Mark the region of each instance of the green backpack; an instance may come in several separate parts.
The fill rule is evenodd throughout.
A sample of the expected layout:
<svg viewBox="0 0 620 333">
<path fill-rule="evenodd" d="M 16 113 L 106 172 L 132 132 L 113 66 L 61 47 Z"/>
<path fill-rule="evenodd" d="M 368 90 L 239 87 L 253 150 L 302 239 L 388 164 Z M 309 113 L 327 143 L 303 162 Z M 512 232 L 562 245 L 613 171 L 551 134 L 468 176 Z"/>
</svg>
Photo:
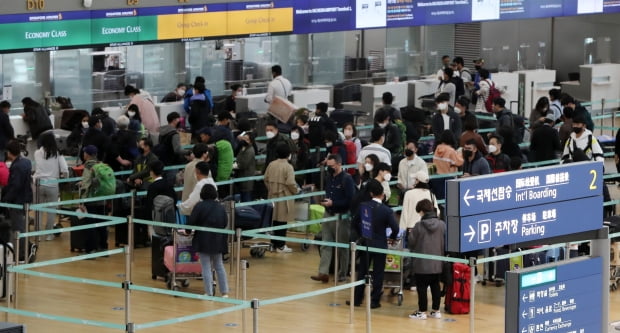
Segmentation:
<svg viewBox="0 0 620 333">
<path fill-rule="evenodd" d="M 105 196 L 114 195 L 116 192 L 116 180 L 113 169 L 109 165 L 100 162 L 93 165 L 91 171 L 93 174 L 93 182 L 91 187 L 92 191 L 91 192 L 93 197 Z"/>
</svg>

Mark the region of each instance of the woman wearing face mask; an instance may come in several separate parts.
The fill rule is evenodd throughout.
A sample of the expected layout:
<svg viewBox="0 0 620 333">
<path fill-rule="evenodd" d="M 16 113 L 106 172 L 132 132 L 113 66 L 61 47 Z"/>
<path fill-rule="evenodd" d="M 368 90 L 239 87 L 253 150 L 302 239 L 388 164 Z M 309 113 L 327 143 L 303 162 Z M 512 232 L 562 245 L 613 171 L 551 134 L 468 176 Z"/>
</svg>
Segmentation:
<svg viewBox="0 0 620 333">
<path fill-rule="evenodd" d="M 363 185 L 370 179 L 375 178 L 375 166 L 379 164 L 379 160 L 376 154 L 370 154 L 365 158 L 364 163 L 364 172 L 361 176 L 361 184 Z"/>
<path fill-rule="evenodd" d="M 348 122 L 344 124 L 343 128 L 343 132 L 345 139 L 354 143 L 356 147 L 356 160 L 362 147 L 361 142 L 361 141 L 357 136 L 357 132 L 356 128 L 354 124 L 350 122 Z"/>
<path fill-rule="evenodd" d="M 294 126 L 291 130 L 290 137 L 296 147 L 296 151 L 293 152 L 294 160 L 291 160 L 292 165 L 296 171 L 303 170 L 308 168 L 309 155 L 308 147 L 303 129 L 298 126 Z M 296 175 L 296 181 L 300 186 L 304 184 L 306 179 L 307 175 Z"/>
<path fill-rule="evenodd" d="M 242 136 L 237 137 L 239 143 L 237 147 L 236 158 L 236 169 L 235 178 L 241 178 L 255 176 L 256 174 L 256 165 L 255 152 L 253 142 L 253 133 L 249 132 Z M 241 195 L 241 201 L 244 202 L 252 201 L 252 195 L 254 187 L 254 181 L 249 181 L 245 182 L 239 183 L 239 187 Z"/>
<path fill-rule="evenodd" d="M 455 140 L 461 136 L 462 128 L 462 122 L 460 117 L 449 104 L 450 96 L 446 93 L 442 93 L 435 98 L 435 100 L 437 111 L 433 116 L 432 121 L 432 131 L 435 137 L 438 138 L 444 130 L 449 130 L 453 133 Z"/>
<path fill-rule="evenodd" d="M 549 99 L 544 96 L 539 98 L 534 109 L 532 111 L 529 118 L 530 126 L 530 130 L 532 131 L 539 127 L 544 123 L 544 119 L 549 109 Z"/>
<path fill-rule="evenodd" d="M 72 153 L 67 153 L 67 155 L 77 155 L 78 151 L 78 146 L 80 146 L 82 142 L 84 134 L 85 134 L 89 127 L 89 116 L 85 115 L 80 122 L 75 125 L 71 133 L 67 139 L 67 147 L 74 150 L 70 152 Z"/>
<path fill-rule="evenodd" d="M 464 124 L 464 131 L 461 135 L 459 142 L 459 147 L 464 147 L 466 142 L 472 139 L 476 141 L 476 145 L 479 151 L 485 156 L 488 154 L 488 150 L 481 135 L 477 133 L 478 124 L 475 118 L 466 118 Z"/>
<path fill-rule="evenodd" d="M 130 121 L 128 129 L 133 132 L 137 134 L 138 139 L 145 137 L 147 133 L 142 123 L 139 109 L 136 104 L 129 105 L 125 114 L 129 119 Z"/>
</svg>

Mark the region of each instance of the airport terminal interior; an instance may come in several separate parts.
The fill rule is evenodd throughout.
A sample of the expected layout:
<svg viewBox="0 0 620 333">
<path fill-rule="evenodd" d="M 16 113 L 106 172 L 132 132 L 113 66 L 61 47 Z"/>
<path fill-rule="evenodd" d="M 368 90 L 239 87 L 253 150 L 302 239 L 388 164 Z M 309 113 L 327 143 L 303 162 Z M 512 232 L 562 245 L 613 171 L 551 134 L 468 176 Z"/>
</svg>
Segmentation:
<svg viewBox="0 0 620 333">
<path fill-rule="evenodd" d="M 444 67 L 444 58 L 462 57 L 467 71 L 476 72 L 475 64 L 487 69 L 510 110 L 527 120 L 540 97 L 548 97 L 550 89 L 559 89 L 584 104 L 594 120 L 594 135 L 605 144 L 604 174 L 617 174 L 613 145 L 620 123 L 616 118 L 620 105 L 620 14 L 615 0 L 528 0 L 440 1 L 294 0 L 268 1 L 154 1 L 148 4 L 136 0 L 110 1 L 28 0 L 15 5 L 0 3 L 0 31 L 6 40 L 0 46 L 0 100 L 10 101 L 10 121 L 17 135 L 27 135 L 30 127 L 23 119 L 22 99 L 28 96 L 50 110 L 50 117 L 60 144 L 80 122 L 69 125 L 62 120 L 68 109 L 90 111 L 100 107 L 113 120 L 126 113 L 129 100 L 124 88 L 130 84 L 152 100 L 162 126 L 172 112 L 188 117 L 183 101 L 161 102 L 181 82 L 189 87 L 201 75 L 214 100 L 213 113 L 223 111 L 232 87 L 239 87 L 234 113 L 254 112 L 259 155 L 265 155 L 265 126 L 270 104 L 264 101 L 276 64 L 295 89 L 287 97 L 294 107 L 314 111 L 320 101 L 328 104 L 330 113 L 340 109 L 351 113 L 362 139 L 369 140 L 375 111 L 382 106 L 383 93 L 392 92 L 395 108 L 423 110 L 429 114 L 437 112 L 434 97 L 439 85 L 438 72 Z M 302 230 L 288 231 L 290 253 L 242 248 L 240 258 L 248 261 L 246 299 L 267 301 L 254 313 L 250 307 L 229 312 L 231 307 L 247 305 L 236 282 L 241 279 L 234 255 L 225 262 L 230 289 L 229 299 L 208 300 L 166 293 L 171 287 L 163 278 L 152 279 L 150 247 L 136 246 L 130 261 L 123 252 L 86 259 L 72 248 L 70 230 L 47 239 L 47 235 L 33 237 L 38 246 L 36 264 L 15 275 L 0 296 L 18 292 L 0 303 L 0 321 L 24 325 L 26 332 L 272 332 L 283 329 L 304 332 L 371 332 L 406 332 L 545 332 L 550 331 L 590 333 L 592 328 L 579 329 L 579 318 L 592 315 L 603 333 L 620 331 L 620 280 L 582 287 L 589 292 L 603 289 L 609 297 L 608 318 L 597 312 L 606 310 L 599 304 L 593 309 L 578 304 L 575 313 L 541 321 L 538 325 L 506 327 L 507 285 L 482 280 L 475 283 L 474 315 L 444 313 L 442 297 L 442 319 L 415 320 L 407 317 L 418 309 L 416 289 L 402 286 L 386 288 L 379 308 L 373 309 L 369 325 L 365 306 L 355 307 L 352 319 L 346 301 L 351 299 L 350 289 L 336 288 L 352 281 L 321 283 L 311 279 L 319 267 L 319 246 L 295 241 L 315 238 Z M 612 176 L 605 178 L 614 210 L 620 198 L 620 183 Z M 68 214 L 57 214 L 58 225 L 68 229 L 76 204 L 62 205 Z M 180 291 L 203 296 L 202 279 L 192 279 Z M 620 278 L 620 255 L 612 252 L 610 275 Z M 117 226 L 108 227 L 108 249 L 123 248 L 115 242 Z M 123 281 L 142 288 L 131 290 L 128 307 Z M 70 168 L 81 163 L 76 156 L 66 156 Z M 33 159 L 35 141 L 26 144 L 29 159 Z M 526 170 L 558 163 L 524 164 Z M 478 263 L 478 275 L 484 276 L 487 266 Z M 420 142 L 434 140 L 430 133 L 423 134 Z M 432 151 L 425 158 L 431 171 Z M 126 277 L 128 260 L 131 267 L 131 278 Z M 569 327 L 553 326 L 555 319 Z M 394 215 L 400 218 L 398 199 Z"/>
</svg>

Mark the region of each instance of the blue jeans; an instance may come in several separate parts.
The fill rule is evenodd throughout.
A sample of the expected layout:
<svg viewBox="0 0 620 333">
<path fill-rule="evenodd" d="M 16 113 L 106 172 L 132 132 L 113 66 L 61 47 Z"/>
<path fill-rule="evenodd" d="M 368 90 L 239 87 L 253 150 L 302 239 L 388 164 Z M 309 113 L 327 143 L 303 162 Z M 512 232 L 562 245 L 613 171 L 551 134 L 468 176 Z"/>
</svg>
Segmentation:
<svg viewBox="0 0 620 333">
<path fill-rule="evenodd" d="M 213 292 L 212 288 L 213 282 L 213 276 L 212 269 L 215 269 L 217 276 L 217 280 L 219 287 L 221 295 L 229 294 L 228 293 L 227 275 L 223 263 L 223 254 L 213 254 L 199 253 L 202 270 L 203 279 L 205 292 L 209 296 L 213 296 Z M 213 268 L 212 265 L 212 260 L 213 262 Z"/>
</svg>

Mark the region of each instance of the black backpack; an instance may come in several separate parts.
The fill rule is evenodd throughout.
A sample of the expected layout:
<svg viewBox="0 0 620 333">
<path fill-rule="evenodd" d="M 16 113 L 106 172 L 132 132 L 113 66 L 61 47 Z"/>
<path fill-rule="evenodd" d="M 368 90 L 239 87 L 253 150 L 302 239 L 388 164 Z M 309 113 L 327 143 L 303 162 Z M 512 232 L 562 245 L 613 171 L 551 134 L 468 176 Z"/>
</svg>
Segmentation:
<svg viewBox="0 0 620 333">
<path fill-rule="evenodd" d="M 309 119 L 308 123 L 309 127 L 308 137 L 310 141 L 310 147 L 313 148 L 319 146 L 321 147 L 324 146 L 325 131 L 325 127 L 321 117 L 316 116 Z"/>
<path fill-rule="evenodd" d="M 519 144 L 523 142 L 524 137 L 526 129 L 525 123 L 525 119 L 521 116 L 513 113 L 511 113 L 514 135 L 515 143 Z"/>
<path fill-rule="evenodd" d="M 458 77 L 453 77 L 451 78 L 451 82 L 455 85 L 456 89 L 455 96 L 455 100 L 464 95 L 465 93 L 465 87 L 464 82 L 462 78 L 457 76 Z"/>
<path fill-rule="evenodd" d="M 172 141 L 174 135 L 179 135 L 177 131 L 172 131 L 162 136 L 159 137 L 159 142 L 153 149 L 153 153 L 157 156 L 159 160 L 163 162 L 165 166 L 180 164 L 180 160 L 176 155 L 173 148 Z"/>
</svg>

